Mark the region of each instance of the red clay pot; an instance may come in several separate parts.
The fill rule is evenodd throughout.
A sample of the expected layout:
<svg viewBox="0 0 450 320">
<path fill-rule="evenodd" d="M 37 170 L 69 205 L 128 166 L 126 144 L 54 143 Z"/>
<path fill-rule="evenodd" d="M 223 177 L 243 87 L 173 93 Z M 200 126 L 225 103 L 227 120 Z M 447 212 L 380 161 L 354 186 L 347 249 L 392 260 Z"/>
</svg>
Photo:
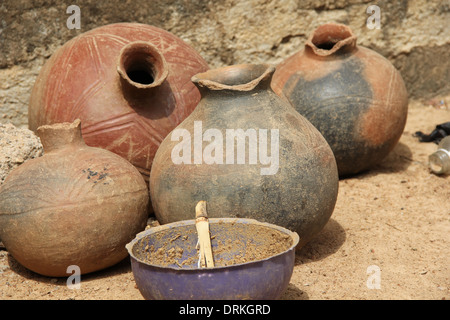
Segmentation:
<svg viewBox="0 0 450 320">
<path fill-rule="evenodd" d="M 37 79 L 31 95 L 29 107 L 29 128 L 35 130 L 41 125 L 73 121 L 77 118 L 81 119 L 83 136 L 88 145 L 103 148 L 118 154 L 135 165 L 147 181 L 154 155 L 160 143 L 169 132 L 193 111 L 200 99 L 200 95 L 196 87 L 189 81 L 192 75 L 207 70 L 208 66 L 201 56 L 182 40 L 167 31 L 148 25 L 133 23 L 117 23 L 93 29 L 70 40 L 55 52 L 42 69 Z"/>
<path fill-rule="evenodd" d="M 39 127 L 37 131 L 44 147 L 44 156 L 27 161 L 9 174 L 0 189 L 0 237 L 8 251 L 20 264 L 33 271 L 46 276 L 69 276 L 67 268 L 72 265 L 78 266 L 83 274 L 109 267 L 127 257 L 126 244 L 145 228 L 148 215 L 149 196 L 147 185 L 138 170 L 122 157 L 106 150 L 87 146 L 82 139 L 80 120 L 73 123 L 58 124 Z"/>
<path fill-rule="evenodd" d="M 290 102 L 298 112 L 307 118 L 323 135 L 329 144 L 335 155 L 340 177 L 355 174 L 371 168 L 382 160 L 396 145 L 404 129 L 407 116 L 408 97 L 404 83 L 400 74 L 390 62 L 379 54 L 356 43 L 357 39 L 349 27 L 339 24 L 326 24 L 319 27 L 311 34 L 304 48 L 280 64 L 273 77 L 272 86 L 275 92 Z"/>
</svg>

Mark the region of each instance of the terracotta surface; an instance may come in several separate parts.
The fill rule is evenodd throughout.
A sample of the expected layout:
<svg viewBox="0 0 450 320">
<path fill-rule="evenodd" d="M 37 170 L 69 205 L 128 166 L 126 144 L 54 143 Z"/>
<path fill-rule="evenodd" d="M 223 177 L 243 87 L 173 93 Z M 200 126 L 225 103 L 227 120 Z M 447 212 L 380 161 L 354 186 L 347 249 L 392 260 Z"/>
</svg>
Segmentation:
<svg viewBox="0 0 450 320">
<path fill-rule="evenodd" d="M 71 122 L 77 118 L 81 119 L 83 136 L 88 145 L 107 149 L 125 158 L 137 167 L 147 181 L 154 155 L 160 143 L 169 132 L 193 111 L 200 98 L 200 94 L 190 80 L 192 75 L 207 70 L 208 66 L 201 56 L 179 38 L 164 30 L 148 25 L 133 23 L 118 23 L 95 28 L 74 38 L 55 51 L 43 67 L 36 81 L 30 98 L 29 113 L 29 128 L 35 130 L 41 125 L 62 122 Z"/>
<path fill-rule="evenodd" d="M 406 123 L 408 97 L 404 83 L 400 74 L 389 61 L 374 51 L 357 45 L 357 38 L 348 26 L 337 24 L 326 24 L 317 28 L 310 36 L 304 48 L 283 62 L 278 66 L 273 78 L 272 86 L 275 92 L 290 102 L 298 112 L 305 116 L 324 136 L 335 154 L 340 176 L 342 177 L 368 170 L 381 161 L 397 144 Z"/>
<path fill-rule="evenodd" d="M 125 244 L 132 240 L 137 232 L 142 231 L 146 226 L 149 197 L 146 183 L 136 168 L 119 156 L 106 150 L 87 146 L 82 139 L 80 120 L 70 123 L 41 126 L 37 131 L 44 147 L 44 156 L 27 161 L 9 174 L 0 189 L 0 238 L 7 250 L 20 264 L 37 273 L 48 276 L 66 276 L 68 266 L 77 265 L 83 274 L 99 270 L 113 265 L 126 257 Z"/>
<path fill-rule="evenodd" d="M 161 224 L 194 218 L 197 201 L 205 200 L 208 204 L 208 217 L 234 217 L 251 218 L 281 226 L 297 232 L 300 237 L 300 248 L 324 227 L 332 213 L 338 192 L 338 179 L 336 163 L 332 152 L 325 140 L 311 124 L 271 90 L 270 83 L 274 68 L 267 65 L 237 65 L 207 71 L 192 77 L 202 94 L 202 99 L 194 112 L 179 125 L 163 142 L 157 152 L 151 172 L 150 187 L 151 199 L 156 217 Z M 228 130 L 233 130 L 237 137 L 228 138 Z M 269 161 L 263 161 L 261 154 L 273 157 Z M 185 161 L 179 162 L 178 157 L 187 155 Z M 186 142 L 189 147 L 180 150 Z M 237 134 L 237 130 L 241 130 L 242 135 Z M 278 161 L 277 168 L 273 165 Z M 275 135 L 278 131 L 278 141 Z"/>
</svg>

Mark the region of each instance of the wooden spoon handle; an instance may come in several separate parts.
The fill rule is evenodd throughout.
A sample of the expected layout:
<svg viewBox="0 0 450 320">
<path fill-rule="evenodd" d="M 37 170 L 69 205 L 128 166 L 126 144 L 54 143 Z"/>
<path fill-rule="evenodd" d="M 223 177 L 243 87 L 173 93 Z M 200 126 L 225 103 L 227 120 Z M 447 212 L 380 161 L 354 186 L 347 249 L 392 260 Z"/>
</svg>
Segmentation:
<svg viewBox="0 0 450 320">
<path fill-rule="evenodd" d="M 198 239 L 200 250 L 200 267 L 214 267 L 214 261 L 212 251 L 210 236 L 209 224 L 206 207 L 206 201 L 201 201 L 197 203 L 195 211 L 196 211 L 196 227 L 198 235 Z"/>
</svg>

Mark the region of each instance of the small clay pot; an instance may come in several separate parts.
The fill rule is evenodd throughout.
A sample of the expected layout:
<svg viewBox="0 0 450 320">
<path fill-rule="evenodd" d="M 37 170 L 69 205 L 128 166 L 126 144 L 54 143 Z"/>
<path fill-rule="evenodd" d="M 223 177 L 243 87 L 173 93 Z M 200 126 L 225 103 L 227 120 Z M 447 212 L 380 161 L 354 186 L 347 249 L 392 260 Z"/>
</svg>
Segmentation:
<svg viewBox="0 0 450 320">
<path fill-rule="evenodd" d="M 249 64 L 224 67 L 195 75 L 193 80 L 203 96 L 195 111 L 165 138 L 156 154 L 152 168 L 150 182 L 150 193 L 155 215 L 162 224 L 192 219 L 197 202 L 204 200 L 208 202 L 208 216 L 217 218 L 228 217 L 249 218 L 277 225 L 298 233 L 300 237 L 299 247 L 303 246 L 323 228 L 333 212 L 338 190 L 338 177 L 336 164 L 332 151 L 320 133 L 302 116 L 272 91 L 270 81 L 275 68 L 266 64 L 258 65 Z"/>
<path fill-rule="evenodd" d="M 0 189 L 0 237 L 8 251 L 20 264 L 33 271 L 42 275 L 58 277 L 73 274 L 66 269 L 72 265 L 78 266 L 83 274 L 106 268 L 124 259 L 127 255 L 125 245 L 145 228 L 148 215 L 149 196 L 146 183 L 137 169 L 122 157 L 106 150 L 87 146 L 82 139 L 80 119 L 72 122 L 38 127 L 37 131 L 44 148 L 44 155 L 26 162 L 11 172 Z"/>
<path fill-rule="evenodd" d="M 408 97 L 401 75 L 389 61 L 379 54 L 367 48 L 357 45 L 357 39 L 350 28 L 344 25 L 331 23 L 320 26 L 310 36 L 303 49 L 287 59 L 279 65 L 273 77 L 272 86 L 275 92 L 292 104 L 297 111 L 308 119 L 323 135 L 329 144 L 335 155 L 340 177 L 351 175 L 370 169 L 381 161 L 396 145 L 404 129 L 407 117 Z"/>
<path fill-rule="evenodd" d="M 56 50 L 40 71 L 31 94 L 28 114 L 29 128 L 34 131 L 42 125 L 73 121 L 78 118 L 82 121 L 82 130 L 84 139 L 87 145 L 106 149 L 120 155 L 136 166 L 147 182 L 154 155 L 159 145 L 166 135 L 191 113 L 200 100 L 200 94 L 190 80 L 193 75 L 207 70 L 208 66 L 204 59 L 191 47 L 179 38 L 166 31 L 150 25 L 135 23 L 117 23 L 96 28 L 75 37 Z"/>
</svg>

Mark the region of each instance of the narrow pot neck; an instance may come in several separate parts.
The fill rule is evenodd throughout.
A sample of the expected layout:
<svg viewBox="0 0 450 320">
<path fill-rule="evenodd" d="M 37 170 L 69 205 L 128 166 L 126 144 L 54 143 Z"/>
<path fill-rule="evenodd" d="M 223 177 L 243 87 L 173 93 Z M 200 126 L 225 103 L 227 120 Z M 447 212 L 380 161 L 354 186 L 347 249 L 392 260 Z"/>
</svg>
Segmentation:
<svg viewBox="0 0 450 320">
<path fill-rule="evenodd" d="M 305 49 L 308 54 L 316 56 L 318 58 L 324 58 L 336 56 L 356 50 L 357 46 L 357 37 L 347 25 L 331 23 L 319 26 L 309 37 L 305 45 Z"/>
<path fill-rule="evenodd" d="M 60 123 L 49 125 L 45 125 L 41 126 L 37 129 L 37 133 L 40 138 L 45 153 L 51 153 L 66 147 L 70 145 L 77 145 L 82 146 L 86 145 L 82 137 L 81 128 L 81 121 L 78 119 L 71 123 Z"/>
<path fill-rule="evenodd" d="M 241 64 L 214 69 L 194 75 L 191 80 L 197 87 L 203 97 L 211 95 L 221 95 L 225 94 L 238 95 L 247 95 L 255 93 L 257 91 L 270 89 L 270 83 L 275 69 L 276 68 L 267 64 Z"/>
<path fill-rule="evenodd" d="M 150 43 L 142 41 L 136 41 L 130 43 L 122 48 L 119 54 L 117 65 L 117 70 L 119 74 L 120 80 L 123 90 L 134 92 L 139 94 L 139 92 L 146 93 L 160 86 L 166 79 L 168 75 L 168 66 L 164 57 L 157 48 Z"/>
</svg>

